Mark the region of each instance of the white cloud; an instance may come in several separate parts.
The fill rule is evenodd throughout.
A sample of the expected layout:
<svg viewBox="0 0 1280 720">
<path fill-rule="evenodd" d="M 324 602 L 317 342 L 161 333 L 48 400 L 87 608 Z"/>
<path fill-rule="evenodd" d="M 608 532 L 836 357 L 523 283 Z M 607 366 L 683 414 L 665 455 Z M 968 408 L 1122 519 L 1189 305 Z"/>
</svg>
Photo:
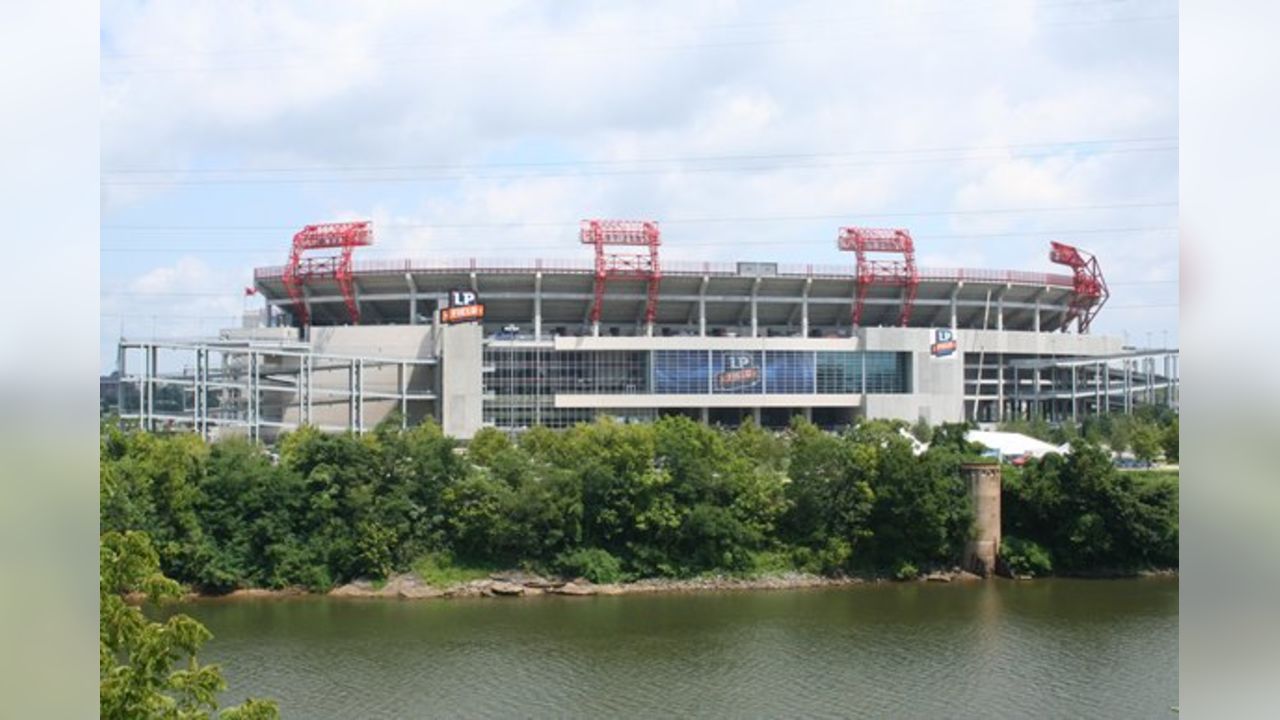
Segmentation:
<svg viewBox="0 0 1280 720">
<path fill-rule="evenodd" d="M 1176 135 L 1177 24 L 1126 20 L 1172 10 L 1169 3 L 1072 3 L 993 0 L 977 5 L 723 2 L 581 3 L 259 3 L 107 4 L 104 14 L 103 151 L 105 212 L 147 223 L 158 213 L 174 225 L 288 224 L 342 217 L 373 217 L 379 240 L 367 257 L 424 256 L 581 257 L 572 221 L 592 215 L 666 219 L 664 254 L 672 259 L 773 259 L 835 264 L 851 261 L 833 250 L 836 228 L 855 221 L 911 226 L 930 261 L 1046 270 L 1045 237 L 1052 230 L 1171 225 L 1175 209 L 867 217 L 888 211 L 977 211 L 1002 208 L 1111 205 L 1176 197 L 1176 154 L 1167 150 L 1116 152 L 1117 146 L 1019 147 L 1031 143 Z M 1176 270 L 1176 249 L 1168 232 L 1087 236 L 1111 275 L 1137 279 Z M 264 181 L 246 185 L 120 186 L 112 170 L 150 167 L 190 172 L 208 168 L 319 168 L 320 183 L 278 183 L 291 173 L 233 174 L 230 179 Z M 225 253 L 202 258 L 232 293 L 249 280 L 241 259 Z M 340 183 L 351 167 L 392 166 L 396 182 Z M 931 235 L 1024 232 L 1031 238 L 930 240 Z M 487 167 L 493 163 L 534 163 L 523 167 Z M 280 231 L 280 257 L 291 233 Z"/>
</svg>

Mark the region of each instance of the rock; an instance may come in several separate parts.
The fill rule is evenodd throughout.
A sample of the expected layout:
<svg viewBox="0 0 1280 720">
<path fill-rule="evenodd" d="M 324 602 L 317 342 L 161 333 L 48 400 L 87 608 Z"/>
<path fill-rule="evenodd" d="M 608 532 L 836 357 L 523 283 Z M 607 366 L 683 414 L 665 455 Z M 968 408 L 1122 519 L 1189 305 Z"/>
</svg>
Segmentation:
<svg viewBox="0 0 1280 720">
<path fill-rule="evenodd" d="M 598 589 L 589 585 L 582 585 L 575 582 L 569 582 L 559 587 L 548 591 L 560 595 L 583 596 L 595 595 Z"/>
<path fill-rule="evenodd" d="M 417 576 L 412 574 L 397 575 L 390 579 L 380 594 L 382 595 L 404 599 L 426 599 L 439 597 L 443 594 L 439 589 L 429 586 Z"/>
<path fill-rule="evenodd" d="M 952 581 L 951 575 L 941 572 L 933 572 L 926 575 L 924 578 L 927 582 L 939 582 L 948 583 Z"/>
<path fill-rule="evenodd" d="M 524 586 L 509 582 L 501 581 L 494 581 L 488 590 L 494 595 L 503 596 L 518 596 L 524 594 L 525 590 Z"/>
<path fill-rule="evenodd" d="M 446 589 L 443 594 L 446 597 L 479 597 L 489 594 L 492 585 L 494 581 L 490 580 L 476 580 L 451 587 Z"/>
<path fill-rule="evenodd" d="M 370 597 L 374 592 L 372 585 L 369 581 L 361 580 L 357 580 L 350 583 L 340 586 L 329 591 L 329 595 L 335 597 Z"/>
<path fill-rule="evenodd" d="M 953 574 L 953 579 L 962 582 L 971 582 L 984 580 L 981 576 L 968 571 L 962 570 Z"/>
</svg>

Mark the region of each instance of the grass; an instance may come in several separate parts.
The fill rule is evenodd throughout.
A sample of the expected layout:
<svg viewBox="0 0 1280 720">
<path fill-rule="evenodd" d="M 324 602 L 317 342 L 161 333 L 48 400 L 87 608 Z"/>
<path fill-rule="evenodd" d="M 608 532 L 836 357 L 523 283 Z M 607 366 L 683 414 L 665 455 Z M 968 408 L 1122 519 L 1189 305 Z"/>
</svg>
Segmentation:
<svg viewBox="0 0 1280 720">
<path fill-rule="evenodd" d="M 426 554 L 413 563 L 412 569 L 424 582 L 434 587 L 447 587 L 485 578 L 494 570 L 490 567 L 458 565 L 449 554 L 440 552 Z"/>
<path fill-rule="evenodd" d="M 1176 486 L 1179 481 L 1179 471 L 1174 470 L 1146 469 L 1128 470 L 1126 474 L 1138 483 L 1154 485 L 1168 483 L 1172 484 Z"/>
</svg>

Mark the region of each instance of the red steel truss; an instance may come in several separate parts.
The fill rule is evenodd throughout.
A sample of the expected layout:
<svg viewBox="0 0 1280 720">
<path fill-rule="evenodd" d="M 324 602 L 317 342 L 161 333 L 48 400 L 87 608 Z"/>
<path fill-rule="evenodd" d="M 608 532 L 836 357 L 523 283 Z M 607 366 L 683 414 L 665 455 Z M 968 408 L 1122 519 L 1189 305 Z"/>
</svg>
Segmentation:
<svg viewBox="0 0 1280 720">
<path fill-rule="evenodd" d="M 913 239 L 906 229 L 882 229 L 847 227 L 840 230 L 838 246 L 841 251 L 851 251 L 856 254 L 857 268 L 857 292 L 852 317 L 853 326 L 860 326 L 867 294 L 872 285 L 896 286 L 903 288 L 903 298 L 898 324 L 905 327 L 910 320 L 920 280 L 920 274 L 915 262 Z M 902 260 L 872 260 L 867 257 L 870 253 L 897 254 L 902 256 Z"/>
<path fill-rule="evenodd" d="M 660 231 L 656 221 L 600 220 L 582 220 L 580 234 L 581 243 L 595 246 L 595 268 L 594 301 L 590 315 L 591 323 L 600 322 L 606 282 L 610 280 L 641 280 L 647 282 L 647 298 L 644 317 L 646 324 L 653 324 L 656 315 L 661 271 L 659 259 Z M 626 248 L 625 252 L 606 252 L 606 246 Z"/>
<path fill-rule="evenodd" d="M 332 278 L 336 280 L 353 324 L 359 324 L 359 309 L 356 302 L 352 277 L 352 254 L 355 247 L 371 245 L 373 241 L 371 220 L 308 225 L 294 235 L 289 263 L 284 270 L 283 283 L 294 305 L 294 313 L 301 326 L 307 326 L 310 320 L 302 287 L 306 280 L 312 278 Z M 318 257 L 302 257 L 305 251 L 338 249 L 338 254 Z"/>
<path fill-rule="evenodd" d="M 1061 328 L 1064 333 L 1072 320 L 1077 320 L 1077 333 L 1084 334 L 1088 332 L 1091 323 L 1109 297 L 1109 291 L 1096 257 L 1089 253 L 1072 246 L 1057 242 L 1051 242 L 1050 260 L 1055 263 L 1066 265 L 1073 269 L 1074 291 L 1067 318 L 1063 323 Z"/>
</svg>

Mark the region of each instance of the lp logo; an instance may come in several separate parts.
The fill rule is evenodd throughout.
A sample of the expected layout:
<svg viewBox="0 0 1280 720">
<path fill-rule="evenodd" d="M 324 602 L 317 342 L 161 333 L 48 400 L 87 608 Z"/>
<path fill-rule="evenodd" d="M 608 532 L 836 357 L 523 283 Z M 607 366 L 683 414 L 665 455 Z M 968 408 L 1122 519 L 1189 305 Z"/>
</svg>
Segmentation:
<svg viewBox="0 0 1280 720">
<path fill-rule="evenodd" d="M 477 302 L 477 294 L 468 290 L 454 290 L 450 292 L 450 307 L 461 307 L 473 305 Z"/>
</svg>

